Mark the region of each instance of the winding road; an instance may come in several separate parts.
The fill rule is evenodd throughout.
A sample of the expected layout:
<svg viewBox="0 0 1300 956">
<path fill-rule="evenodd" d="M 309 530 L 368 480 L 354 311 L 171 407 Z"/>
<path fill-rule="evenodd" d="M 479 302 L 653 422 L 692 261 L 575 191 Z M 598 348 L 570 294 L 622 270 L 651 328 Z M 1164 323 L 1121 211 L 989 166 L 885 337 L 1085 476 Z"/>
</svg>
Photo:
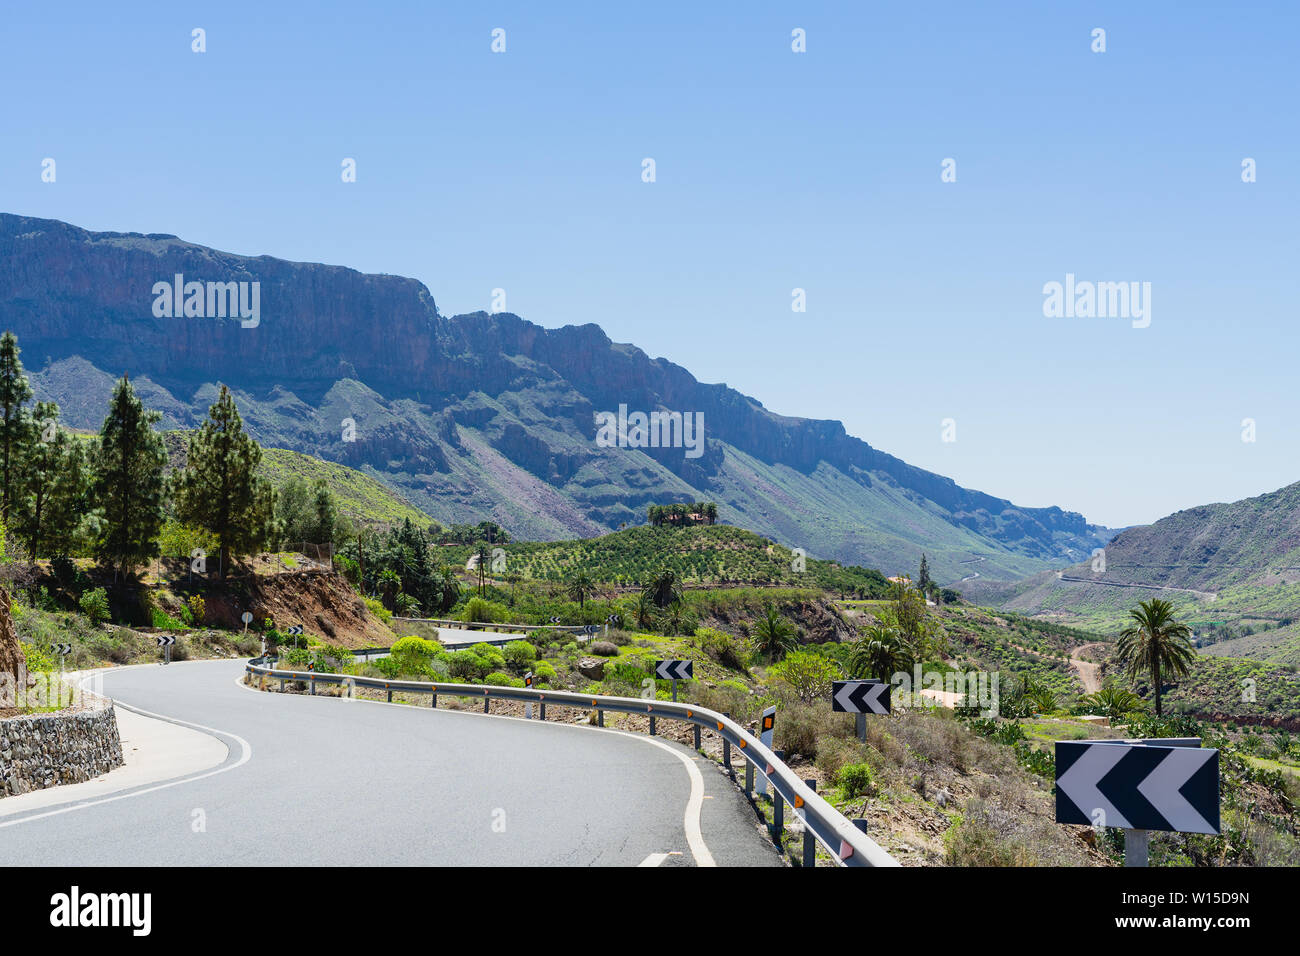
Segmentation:
<svg viewBox="0 0 1300 956">
<path fill-rule="evenodd" d="M 564 724 L 356 700 L 263 693 L 242 686 L 243 661 L 201 661 L 112 669 L 103 676 L 103 692 L 125 709 L 201 731 L 225 745 L 224 761 L 178 778 L 102 793 L 117 771 L 96 783 L 96 795 L 57 802 L 60 788 L 40 792 L 42 804 L 14 811 L 30 795 L 0 800 L 0 859 L 8 864 L 39 865 L 622 865 L 781 865 L 781 861 L 736 787 L 709 761 L 682 746 L 649 736 Z"/>
</svg>

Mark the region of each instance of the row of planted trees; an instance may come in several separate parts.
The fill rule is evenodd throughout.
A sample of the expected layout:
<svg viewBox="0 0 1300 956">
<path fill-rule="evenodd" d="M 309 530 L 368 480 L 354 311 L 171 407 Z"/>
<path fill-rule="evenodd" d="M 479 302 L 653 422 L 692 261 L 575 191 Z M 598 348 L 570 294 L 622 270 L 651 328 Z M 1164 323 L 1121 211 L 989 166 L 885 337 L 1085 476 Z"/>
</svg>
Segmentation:
<svg viewBox="0 0 1300 956">
<path fill-rule="evenodd" d="M 87 554 L 126 576 L 159 555 L 163 526 L 170 519 L 208 534 L 216 543 L 219 574 L 225 575 L 232 557 L 259 550 L 284 530 L 277 518 L 274 490 L 257 472 L 262 450 L 245 431 L 232 395 L 224 385 L 201 428 L 189 438 L 185 464 L 166 478 L 167 449 L 157 427 L 162 415 L 145 408 L 125 374 L 114 387 L 106 417 L 97 436 L 76 435 L 59 424 L 59 408 L 55 402 L 31 402 L 33 394 L 24 371 L 15 335 L 7 331 L 0 339 L 0 518 L 30 559 Z M 318 493 L 309 504 L 317 524 L 334 525 L 335 511 L 327 492 L 323 500 Z"/>
</svg>

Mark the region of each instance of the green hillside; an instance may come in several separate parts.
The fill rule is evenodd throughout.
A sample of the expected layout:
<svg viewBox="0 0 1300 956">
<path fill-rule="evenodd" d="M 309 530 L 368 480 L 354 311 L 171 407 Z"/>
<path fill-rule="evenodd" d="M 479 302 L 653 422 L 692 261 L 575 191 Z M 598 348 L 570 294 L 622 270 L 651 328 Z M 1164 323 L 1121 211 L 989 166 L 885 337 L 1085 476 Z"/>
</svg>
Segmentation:
<svg viewBox="0 0 1300 956">
<path fill-rule="evenodd" d="M 258 474 L 267 480 L 277 489 L 295 477 L 311 483 L 323 478 L 331 489 L 340 513 L 364 524 L 380 524 L 397 523 L 407 518 L 422 526 L 430 523 L 430 517 L 384 484 L 353 468 L 286 449 L 263 447 Z M 172 430 L 163 433 L 171 469 L 184 465 L 188 431 Z"/>
<path fill-rule="evenodd" d="M 584 572 L 596 582 L 633 585 L 666 568 L 675 571 L 681 580 L 691 584 L 775 584 L 824 588 L 833 592 L 883 596 L 888 584 L 879 571 L 808 558 L 800 571 L 793 550 L 745 529 L 724 525 L 682 527 L 636 527 L 598 537 L 554 542 L 522 542 L 505 545 L 506 573 L 526 578 L 562 581 Z M 442 548 L 445 559 L 462 565 L 469 559 L 471 547 Z"/>
</svg>

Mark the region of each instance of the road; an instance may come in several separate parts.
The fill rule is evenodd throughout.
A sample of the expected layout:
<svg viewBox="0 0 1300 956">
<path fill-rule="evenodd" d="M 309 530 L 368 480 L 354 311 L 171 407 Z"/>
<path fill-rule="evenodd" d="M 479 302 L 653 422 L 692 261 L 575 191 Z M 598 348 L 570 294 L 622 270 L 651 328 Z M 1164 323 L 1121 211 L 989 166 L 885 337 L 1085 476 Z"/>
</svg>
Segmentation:
<svg viewBox="0 0 1300 956">
<path fill-rule="evenodd" d="M 0 816 L 0 860 L 26 865 L 614 865 L 779 865 L 780 861 L 735 787 L 707 761 L 683 747 L 656 738 L 577 726 L 371 702 L 257 692 L 241 685 L 242 660 L 125 668 L 104 674 L 103 691 L 123 707 L 162 716 L 218 737 L 229 749 L 223 764 L 208 770 L 106 796 Z"/>
</svg>

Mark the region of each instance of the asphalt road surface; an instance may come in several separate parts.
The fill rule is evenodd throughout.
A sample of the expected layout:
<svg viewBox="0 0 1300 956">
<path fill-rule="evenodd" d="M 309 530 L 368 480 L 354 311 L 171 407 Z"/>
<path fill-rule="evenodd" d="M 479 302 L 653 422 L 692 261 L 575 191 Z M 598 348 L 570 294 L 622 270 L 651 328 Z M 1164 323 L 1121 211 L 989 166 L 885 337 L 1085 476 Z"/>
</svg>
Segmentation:
<svg viewBox="0 0 1300 956">
<path fill-rule="evenodd" d="M 453 711 L 320 697 L 261 693 L 241 686 L 242 660 L 125 668 L 104 674 L 102 691 L 122 706 L 201 729 L 221 739 L 230 750 L 224 763 L 206 771 L 105 796 L 0 817 L 0 862 L 9 865 L 606 865 L 779 865 L 779 858 L 755 823 L 755 815 L 725 776 L 689 749 L 646 735 Z"/>
</svg>

